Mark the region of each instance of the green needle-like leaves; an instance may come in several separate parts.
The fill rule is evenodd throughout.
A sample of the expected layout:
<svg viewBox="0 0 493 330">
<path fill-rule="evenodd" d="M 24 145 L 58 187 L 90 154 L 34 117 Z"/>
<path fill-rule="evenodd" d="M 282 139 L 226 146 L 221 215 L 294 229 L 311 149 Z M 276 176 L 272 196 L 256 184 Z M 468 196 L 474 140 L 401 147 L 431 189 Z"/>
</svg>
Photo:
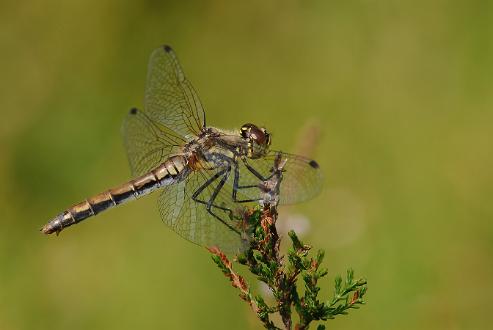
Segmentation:
<svg viewBox="0 0 493 330">
<path fill-rule="evenodd" d="M 366 279 L 355 280 L 353 270 L 348 270 L 344 281 L 340 276 L 336 277 L 333 297 L 326 301 L 321 301 L 318 296 L 320 290 L 319 281 L 328 274 L 328 270 L 320 267 L 324 257 L 324 251 L 319 249 L 314 257 L 310 256 L 311 246 L 304 244 L 292 230 L 288 234 L 291 240 L 291 246 L 288 251 L 286 259 L 280 252 L 280 238 L 277 232 L 275 224 L 277 219 L 277 205 L 284 163 L 279 155 L 274 162 L 272 175 L 258 187 L 265 193 L 265 198 L 260 202 L 260 206 L 252 210 L 243 210 L 248 231 L 251 235 L 249 250 L 235 257 L 238 263 L 247 267 L 251 273 L 255 275 L 259 281 L 264 282 L 272 292 L 274 301 L 270 305 L 259 295 L 252 295 L 250 288 L 245 279 L 233 270 L 232 263 L 223 252 L 216 247 L 209 248 L 214 261 L 229 280 L 233 286 L 240 291 L 240 297 L 249 304 L 266 329 L 280 329 L 271 319 L 271 314 L 278 313 L 285 329 L 291 329 L 294 324 L 296 330 L 308 329 L 311 322 L 332 319 L 337 315 L 344 314 L 364 303 L 363 297 L 366 292 Z M 325 325 L 319 324 L 317 330 L 325 329 Z M 293 308 L 297 315 L 294 321 L 292 313 Z M 304 291 L 298 288 L 303 282 Z"/>
<path fill-rule="evenodd" d="M 310 256 L 311 247 L 301 242 L 293 230 L 288 233 L 291 240 L 291 246 L 288 251 L 286 260 L 279 253 L 280 240 L 273 221 L 275 217 L 270 211 L 262 212 L 255 210 L 250 221 L 255 227 L 253 231 L 254 235 L 250 245 L 250 249 L 240 255 L 236 256 L 236 261 L 240 264 L 248 267 L 249 271 L 256 276 L 258 280 L 265 283 L 273 293 L 274 302 L 271 306 L 259 295 L 253 296 L 250 291 L 250 287 L 243 278 L 233 270 L 231 261 L 217 248 L 210 248 L 213 260 L 236 288 L 240 289 L 240 297 L 249 303 L 259 319 L 267 329 L 280 329 L 271 319 L 271 314 L 280 313 L 284 328 L 291 329 L 294 323 L 295 329 L 307 329 L 313 321 L 325 321 L 348 313 L 349 309 L 357 309 L 364 302 L 363 298 L 367 288 L 365 279 L 355 279 L 353 270 L 348 270 L 344 279 L 339 276 L 335 277 L 333 296 L 325 301 L 319 299 L 318 295 L 320 290 L 319 281 L 328 274 L 328 270 L 321 267 L 325 254 L 323 250 L 318 250 L 315 256 Z M 293 320 L 292 309 L 297 313 L 296 321 Z M 318 324 L 317 329 L 325 329 L 324 324 Z M 302 282 L 304 290 L 298 290 Z"/>
</svg>

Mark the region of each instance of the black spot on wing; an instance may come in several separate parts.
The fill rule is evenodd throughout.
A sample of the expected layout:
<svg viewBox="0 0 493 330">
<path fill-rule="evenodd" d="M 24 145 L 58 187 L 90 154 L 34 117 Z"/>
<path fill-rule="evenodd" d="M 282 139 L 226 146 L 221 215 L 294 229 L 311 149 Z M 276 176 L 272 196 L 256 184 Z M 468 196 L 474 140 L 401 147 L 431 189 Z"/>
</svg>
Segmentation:
<svg viewBox="0 0 493 330">
<path fill-rule="evenodd" d="M 312 160 L 309 162 L 309 164 L 312 168 L 317 169 L 319 168 L 319 165 L 316 161 Z"/>
<path fill-rule="evenodd" d="M 164 45 L 163 47 L 166 52 L 171 52 L 172 50 L 172 48 L 168 45 Z"/>
<path fill-rule="evenodd" d="M 137 114 L 138 110 L 137 108 L 133 108 L 131 109 L 130 109 L 129 113 L 133 115 Z"/>
</svg>

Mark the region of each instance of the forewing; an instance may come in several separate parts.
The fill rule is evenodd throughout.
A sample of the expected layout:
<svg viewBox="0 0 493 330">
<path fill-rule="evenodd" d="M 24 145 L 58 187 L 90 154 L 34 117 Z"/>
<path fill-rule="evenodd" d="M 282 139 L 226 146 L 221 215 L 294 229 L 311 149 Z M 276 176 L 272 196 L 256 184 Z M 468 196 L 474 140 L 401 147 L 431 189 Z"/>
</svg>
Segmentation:
<svg viewBox="0 0 493 330">
<path fill-rule="evenodd" d="M 146 113 L 136 109 L 132 109 L 127 116 L 124 122 L 123 131 L 124 144 L 129 162 L 132 174 L 134 176 L 145 174 L 166 160 L 170 154 L 180 152 L 180 146 L 187 142 L 184 138 L 160 123 L 152 120 Z"/>
<path fill-rule="evenodd" d="M 150 58 L 145 95 L 145 111 L 151 119 L 162 124 L 172 130 L 178 135 L 185 137 L 199 134 L 205 125 L 205 116 L 204 111 L 198 96 L 191 84 L 186 78 L 183 71 L 173 50 L 168 46 L 163 46 L 153 51 Z"/>
<path fill-rule="evenodd" d="M 145 107 L 143 111 L 132 109 L 126 119 L 123 128 L 124 142 L 133 175 L 141 175 L 153 169 L 167 159 L 169 155 L 181 151 L 180 147 L 200 133 L 205 124 L 205 115 L 198 96 L 184 74 L 172 49 L 168 46 L 163 46 L 153 51 L 150 57 L 145 95 Z"/>
<path fill-rule="evenodd" d="M 244 208 L 244 205 L 235 203 L 232 200 L 230 184 L 226 184 L 220 191 L 211 210 L 223 220 L 219 220 L 207 212 L 206 205 L 197 202 L 192 199 L 193 193 L 205 185 L 208 180 L 220 169 L 191 172 L 185 180 L 177 184 L 164 187 L 158 199 L 158 206 L 162 220 L 177 233 L 184 238 L 196 244 L 207 247 L 218 246 L 223 252 L 235 254 L 248 248 L 248 235 L 244 231 L 241 219 L 231 219 L 228 212 L 221 208 L 229 208 L 238 216 Z M 204 189 L 198 197 L 202 200 L 209 200 L 217 186 L 219 179 Z"/>
</svg>

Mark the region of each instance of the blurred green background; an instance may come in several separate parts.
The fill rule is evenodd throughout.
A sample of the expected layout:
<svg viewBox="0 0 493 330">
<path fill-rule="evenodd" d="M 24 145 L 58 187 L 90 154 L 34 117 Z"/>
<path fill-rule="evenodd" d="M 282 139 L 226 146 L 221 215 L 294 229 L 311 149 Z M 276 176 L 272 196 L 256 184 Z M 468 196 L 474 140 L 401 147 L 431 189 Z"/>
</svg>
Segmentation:
<svg viewBox="0 0 493 330">
<path fill-rule="evenodd" d="M 493 4 L 488 1 L 250 1 L 246 2 L 90 1 L 2 1 L 0 5 L 0 149 L 0 329 L 256 329 L 260 325 L 204 251 L 177 236 L 160 222 L 154 196 L 120 207 L 64 232 L 59 238 L 42 236 L 37 229 L 67 206 L 130 178 L 120 134 L 121 123 L 130 106 L 141 107 L 148 57 L 153 49 L 164 43 L 172 44 L 206 108 L 209 123 L 219 127 L 238 128 L 246 121 L 265 125 L 274 133 L 274 147 L 291 152 L 310 121 L 321 130 L 314 156 L 323 167 L 326 188 L 315 200 L 280 213 L 310 219 L 311 229 L 304 238 L 317 247 L 325 248 L 329 275 L 321 295 L 328 296 L 333 277 L 351 267 L 369 279 L 368 305 L 327 324 L 336 329 L 487 329 L 493 291 L 493 147 Z"/>
</svg>

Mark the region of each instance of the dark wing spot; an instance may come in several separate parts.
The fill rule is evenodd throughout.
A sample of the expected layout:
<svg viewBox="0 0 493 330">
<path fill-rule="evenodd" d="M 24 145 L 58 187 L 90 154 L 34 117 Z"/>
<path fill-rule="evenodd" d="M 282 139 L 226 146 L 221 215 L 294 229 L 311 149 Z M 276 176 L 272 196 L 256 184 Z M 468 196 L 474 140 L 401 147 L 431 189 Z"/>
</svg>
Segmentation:
<svg viewBox="0 0 493 330">
<path fill-rule="evenodd" d="M 172 50 L 172 48 L 170 46 L 166 45 L 163 46 L 165 51 L 167 52 L 171 52 Z"/>
<path fill-rule="evenodd" d="M 137 114 L 138 110 L 137 108 L 133 108 L 131 109 L 130 109 L 129 113 L 133 115 Z"/>
<path fill-rule="evenodd" d="M 316 161 L 312 160 L 309 162 L 309 164 L 312 168 L 317 169 L 319 168 L 319 165 Z"/>
</svg>

